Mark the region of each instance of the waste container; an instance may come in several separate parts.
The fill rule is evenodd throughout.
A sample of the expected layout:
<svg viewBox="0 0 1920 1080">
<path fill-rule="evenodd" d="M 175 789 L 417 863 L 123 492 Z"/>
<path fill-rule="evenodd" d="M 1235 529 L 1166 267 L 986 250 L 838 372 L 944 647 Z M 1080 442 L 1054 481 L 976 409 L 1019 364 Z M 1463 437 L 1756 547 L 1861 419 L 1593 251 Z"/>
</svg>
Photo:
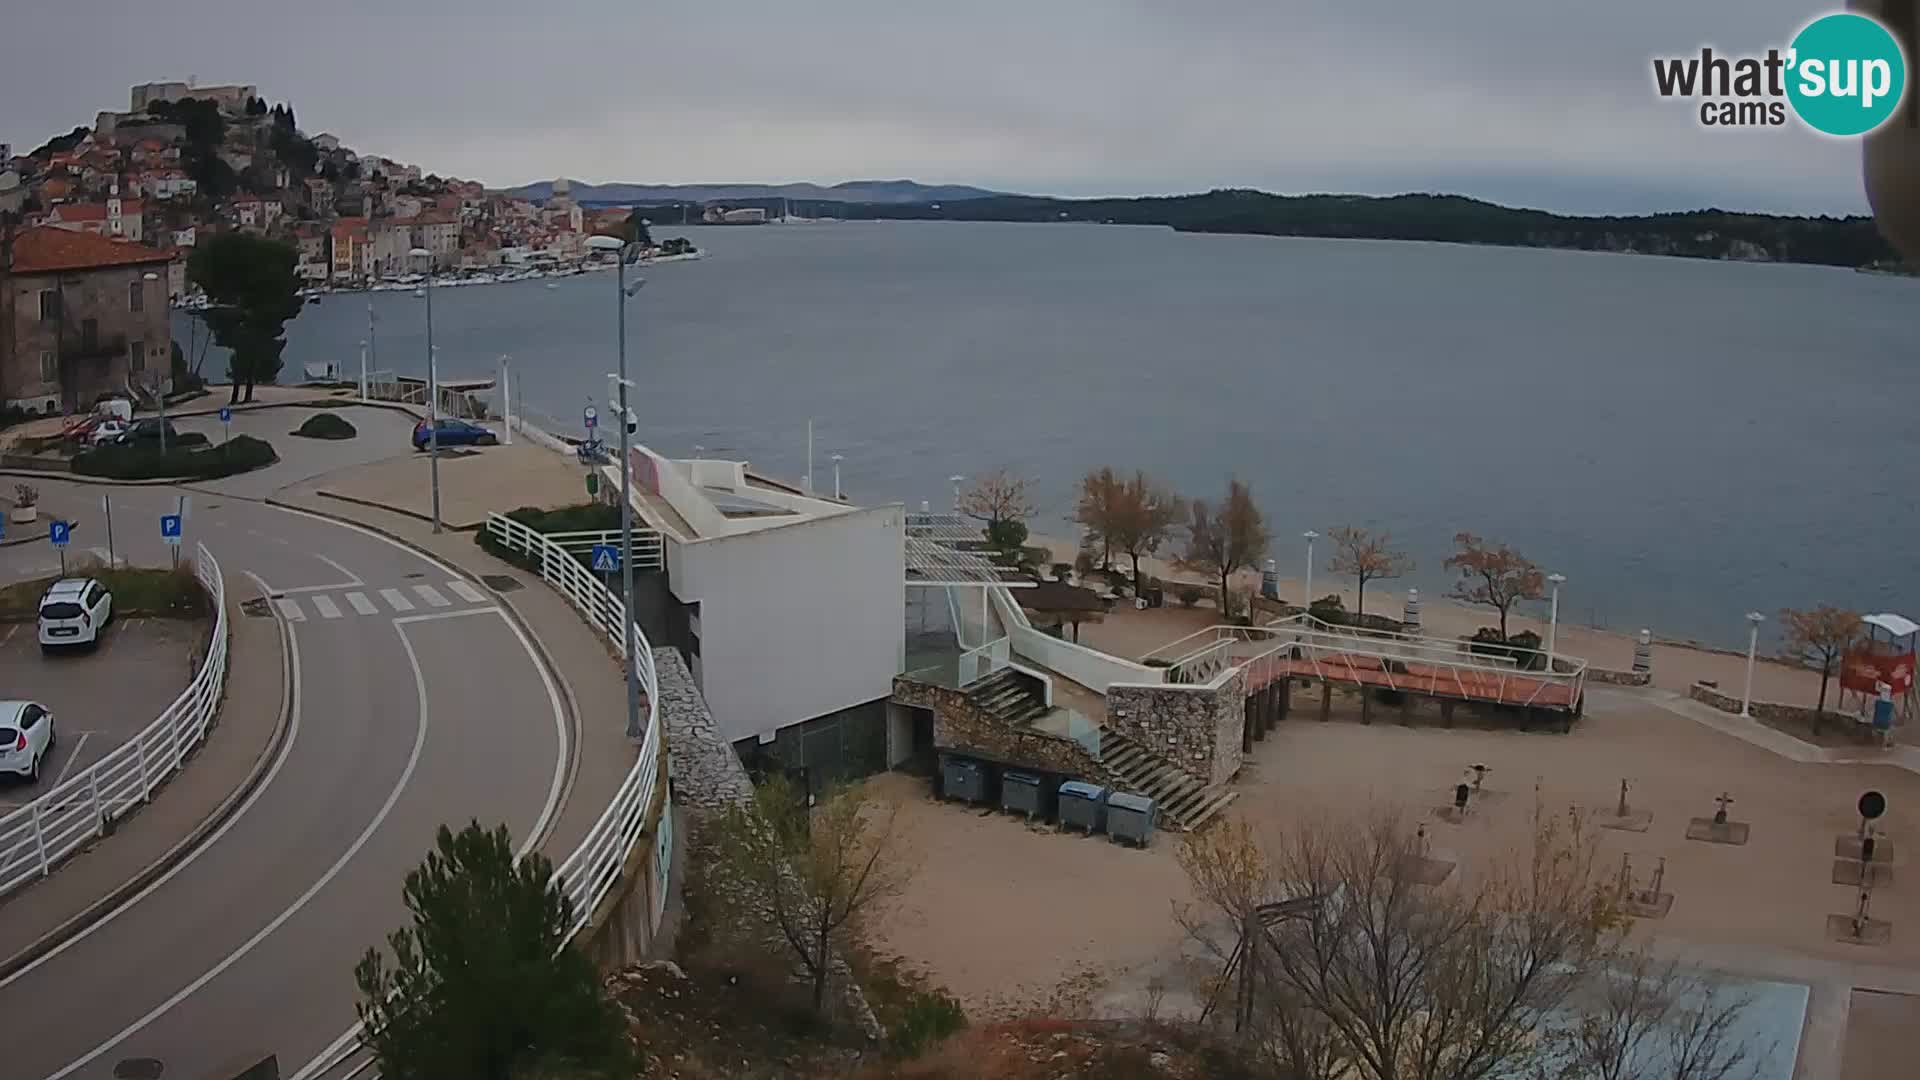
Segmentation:
<svg viewBox="0 0 1920 1080">
<path fill-rule="evenodd" d="M 971 803 L 978 803 L 986 800 L 986 773 L 980 763 L 969 759 L 948 756 L 942 758 L 942 776 L 944 796 L 949 799 L 957 799 Z"/>
<path fill-rule="evenodd" d="M 1042 780 L 1037 774 L 1009 770 L 1002 774 L 1001 805 L 1003 810 L 1022 813 L 1029 819 L 1044 815 Z"/>
<path fill-rule="evenodd" d="M 1080 828 L 1090 833 L 1098 831 L 1105 826 L 1105 814 L 1108 789 L 1099 785 L 1078 781 L 1068 781 L 1059 787 L 1059 814 L 1061 828 Z"/>
<path fill-rule="evenodd" d="M 1107 814 L 1107 829 L 1111 842 L 1127 841 L 1144 848 L 1148 845 L 1156 824 L 1156 808 L 1153 798 L 1140 794 L 1115 792 L 1108 795 L 1106 802 Z"/>
</svg>

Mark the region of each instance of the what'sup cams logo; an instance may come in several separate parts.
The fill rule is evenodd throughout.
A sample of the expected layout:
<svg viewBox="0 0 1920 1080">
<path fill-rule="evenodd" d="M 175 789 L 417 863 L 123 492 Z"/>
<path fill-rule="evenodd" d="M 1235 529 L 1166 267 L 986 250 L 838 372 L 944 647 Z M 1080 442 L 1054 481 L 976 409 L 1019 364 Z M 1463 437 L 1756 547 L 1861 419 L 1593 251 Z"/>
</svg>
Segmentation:
<svg viewBox="0 0 1920 1080">
<path fill-rule="evenodd" d="M 1884 25 L 1869 16 L 1849 12 L 1823 15 L 1803 27 L 1785 50 L 1770 47 L 1764 56 L 1725 56 L 1703 47 L 1697 56 L 1655 58 L 1652 63 L 1655 88 L 1661 97 L 1697 100 L 1700 124 L 1710 127 L 1783 126 L 1790 111 L 1809 127 L 1830 136 L 1855 137 L 1879 128 L 1899 110 L 1907 93 L 1908 63 L 1901 41 Z"/>
</svg>

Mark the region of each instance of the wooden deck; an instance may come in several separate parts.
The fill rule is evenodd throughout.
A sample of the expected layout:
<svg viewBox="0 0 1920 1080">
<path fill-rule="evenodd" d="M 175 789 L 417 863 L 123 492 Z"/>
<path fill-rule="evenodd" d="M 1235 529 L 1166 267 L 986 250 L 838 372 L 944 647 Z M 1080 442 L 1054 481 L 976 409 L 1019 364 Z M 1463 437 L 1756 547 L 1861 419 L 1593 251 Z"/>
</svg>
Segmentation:
<svg viewBox="0 0 1920 1080">
<path fill-rule="evenodd" d="M 1572 710 L 1578 706 L 1572 685 L 1564 681 L 1544 679 L 1520 673 L 1509 674 L 1457 666 L 1436 666 L 1415 661 L 1394 663 L 1395 670 L 1386 670 L 1380 657 L 1316 651 L 1313 658 L 1291 659 L 1274 655 L 1249 665 L 1247 693 L 1252 696 L 1281 678 L 1305 678 L 1327 682 L 1337 686 L 1372 687 L 1428 696 L 1491 704 Z"/>
</svg>

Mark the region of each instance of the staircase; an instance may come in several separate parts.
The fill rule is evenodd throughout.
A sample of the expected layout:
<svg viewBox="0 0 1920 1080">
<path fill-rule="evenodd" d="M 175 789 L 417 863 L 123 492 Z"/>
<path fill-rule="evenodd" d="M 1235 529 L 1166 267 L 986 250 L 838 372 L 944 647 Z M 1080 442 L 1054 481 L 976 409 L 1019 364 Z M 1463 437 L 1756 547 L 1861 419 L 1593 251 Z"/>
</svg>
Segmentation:
<svg viewBox="0 0 1920 1080">
<path fill-rule="evenodd" d="M 1147 795 L 1153 799 L 1166 827 L 1186 831 L 1198 829 L 1236 798 L 1238 794 L 1223 785 L 1206 785 L 1160 758 L 1140 744 L 1110 729 L 1100 732 L 1101 761 L 1120 781 L 1118 789 Z"/>
<path fill-rule="evenodd" d="M 966 688 L 967 699 L 976 707 L 1014 726 L 1025 726 L 1049 712 L 1037 683 L 1011 668 L 1005 668 Z"/>
</svg>

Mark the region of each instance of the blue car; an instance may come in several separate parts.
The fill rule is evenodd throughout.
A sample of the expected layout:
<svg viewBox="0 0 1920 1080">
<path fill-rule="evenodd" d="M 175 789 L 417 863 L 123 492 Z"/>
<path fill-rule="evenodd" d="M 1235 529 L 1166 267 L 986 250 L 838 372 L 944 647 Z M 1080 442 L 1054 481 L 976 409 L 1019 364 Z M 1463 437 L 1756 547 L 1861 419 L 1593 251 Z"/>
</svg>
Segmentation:
<svg viewBox="0 0 1920 1080">
<path fill-rule="evenodd" d="M 481 426 L 462 420 L 443 417 L 438 420 L 437 440 L 440 447 L 485 446 L 497 444 L 498 440 L 494 433 Z M 412 443 L 416 451 L 423 451 L 428 448 L 432 432 L 428 421 L 422 420 L 413 428 Z"/>
</svg>

